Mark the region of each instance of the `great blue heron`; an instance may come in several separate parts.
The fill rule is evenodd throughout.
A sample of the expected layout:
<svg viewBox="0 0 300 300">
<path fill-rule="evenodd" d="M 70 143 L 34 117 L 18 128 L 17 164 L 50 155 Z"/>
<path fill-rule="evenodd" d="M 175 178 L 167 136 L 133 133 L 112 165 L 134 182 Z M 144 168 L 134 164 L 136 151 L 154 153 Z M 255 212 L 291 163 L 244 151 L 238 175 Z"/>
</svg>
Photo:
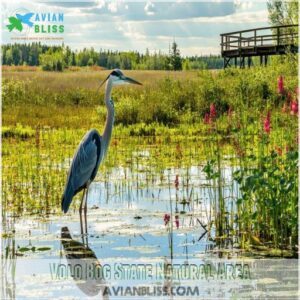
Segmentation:
<svg viewBox="0 0 300 300">
<path fill-rule="evenodd" d="M 85 134 L 78 147 L 75 153 L 70 167 L 64 192 L 62 198 L 61 206 L 64 213 L 67 212 L 74 196 L 82 190 L 84 189 L 79 210 L 80 218 L 82 218 L 82 213 L 83 201 L 84 203 L 84 209 L 85 221 L 86 223 L 87 201 L 89 186 L 96 176 L 99 166 L 107 152 L 112 132 L 114 120 L 114 105 L 111 97 L 112 87 L 115 85 L 128 84 L 135 84 L 142 85 L 137 81 L 126 76 L 118 69 L 114 69 L 101 84 L 100 87 L 106 82 L 105 97 L 105 103 L 107 110 L 107 119 L 102 137 L 96 129 L 92 129 Z"/>
</svg>

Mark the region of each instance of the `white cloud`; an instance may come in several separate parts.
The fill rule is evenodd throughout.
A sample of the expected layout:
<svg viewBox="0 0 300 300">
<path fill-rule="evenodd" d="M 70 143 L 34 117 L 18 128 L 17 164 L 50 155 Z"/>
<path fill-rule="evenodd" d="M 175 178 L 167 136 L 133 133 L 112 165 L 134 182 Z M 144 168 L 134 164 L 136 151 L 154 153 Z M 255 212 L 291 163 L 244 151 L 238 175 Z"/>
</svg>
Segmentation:
<svg viewBox="0 0 300 300">
<path fill-rule="evenodd" d="M 101 9 L 102 8 L 105 6 L 105 0 L 95 0 L 96 6 L 96 7 Z"/>
<path fill-rule="evenodd" d="M 146 39 L 146 35 L 138 30 L 137 27 L 127 22 L 125 23 L 121 22 L 117 25 L 117 29 L 127 38 L 131 39 L 135 41 L 139 41 L 144 40 Z"/>
<path fill-rule="evenodd" d="M 237 10 L 229 12 L 226 6 L 223 14 L 219 7 L 215 10 L 211 6 L 204 14 L 195 4 L 180 0 L 181 6 L 176 6 L 174 1 L 168 5 L 161 5 L 157 2 L 152 1 L 136 2 L 127 2 L 123 0 L 113 0 L 109 1 L 101 0 L 95 0 L 87 5 L 83 4 L 83 0 L 76 5 L 75 2 L 66 2 L 46 3 L 24 0 L 23 6 L 34 11 L 63 11 L 65 15 L 65 43 L 69 45 L 74 49 L 88 47 L 118 50 L 132 50 L 145 51 L 145 49 L 167 52 L 169 43 L 175 38 L 183 55 L 198 55 L 212 53 L 216 54 L 220 52 L 220 33 L 235 31 L 261 26 L 268 26 L 268 14 L 266 6 L 256 2 L 235 0 L 235 4 L 239 6 Z M 20 6 L 20 2 L 5 0 L 3 10 L 12 11 Z M 11 36 L 8 31 L 3 28 L 3 42 L 7 43 L 11 42 Z M 172 19 L 167 13 L 171 11 Z"/>
<path fill-rule="evenodd" d="M 183 22 L 188 23 L 210 23 L 214 24 L 225 23 L 252 23 L 267 22 L 268 20 L 268 13 L 265 9 L 260 11 L 252 12 L 240 12 L 229 15 L 216 17 L 201 17 L 185 19 L 162 20 L 140 20 L 136 21 L 134 20 L 128 21 L 126 22 L 135 23 L 155 23 L 153 22 L 165 24 L 170 23 L 178 23 L 178 24 Z"/>
<path fill-rule="evenodd" d="M 246 10 L 250 9 L 252 6 L 252 2 L 248 1 L 244 2 L 241 4 L 241 9 Z"/>
<path fill-rule="evenodd" d="M 244 24 L 248 23 L 252 23 L 267 22 L 268 20 L 268 13 L 265 9 L 261 11 L 253 12 L 240 12 L 225 16 L 211 18 L 205 17 L 199 18 L 195 18 L 191 19 L 192 22 L 207 23 L 216 23 L 214 24 L 221 23 L 244 23 Z"/>
<path fill-rule="evenodd" d="M 116 13 L 118 10 L 118 5 L 116 1 L 108 3 L 108 7 L 107 5 L 109 11 L 113 13 Z"/>
<path fill-rule="evenodd" d="M 144 9 L 146 13 L 146 14 L 150 16 L 155 14 L 155 5 L 150 1 L 148 1 L 145 6 Z"/>
</svg>

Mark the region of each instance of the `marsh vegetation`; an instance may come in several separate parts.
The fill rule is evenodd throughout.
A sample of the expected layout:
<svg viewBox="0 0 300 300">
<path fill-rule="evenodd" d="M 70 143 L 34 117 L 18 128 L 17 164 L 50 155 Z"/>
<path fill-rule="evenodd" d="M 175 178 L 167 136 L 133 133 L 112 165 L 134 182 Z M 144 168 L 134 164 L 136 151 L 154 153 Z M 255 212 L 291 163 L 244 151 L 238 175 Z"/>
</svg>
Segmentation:
<svg viewBox="0 0 300 300">
<path fill-rule="evenodd" d="M 89 205 L 97 209 L 117 196 L 128 204 L 136 201 L 154 216 L 134 215 L 135 220 L 145 218 L 150 226 L 160 225 L 167 232 L 174 232 L 183 228 L 191 230 L 198 226 L 202 231 L 197 239 L 210 241 L 222 252 L 232 253 L 236 250 L 270 256 L 295 256 L 297 251 L 298 229 L 298 189 L 297 176 L 298 146 L 298 104 L 297 73 L 294 66 L 286 64 L 243 70 L 172 72 L 140 71 L 127 71 L 128 75 L 144 83 L 143 87 L 135 88 L 127 87 L 117 88 L 113 94 L 116 112 L 115 128 L 108 156 L 96 179 L 94 198 Z M 108 72 L 85 69 L 78 72 L 52 73 L 35 71 L 27 72 L 13 72 L 8 69 L 3 74 L 3 126 L 2 130 L 3 146 L 2 150 L 3 160 L 3 219 L 28 215 L 37 215 L 49 217 L 60 214 L 60 202 L 67 171 L 75 149 L 86 130 L 93 128 L 102 129 L 106 114 L 103 100 L 103 91 L 96 92 L 97 87 Z M 74 213 L 79 205 L 80 195 L 72 207 Z M 113 210 L 115 199 L 108 207 Z M 156 209 L 151 212 L 151 204 Z"/>
</svg>

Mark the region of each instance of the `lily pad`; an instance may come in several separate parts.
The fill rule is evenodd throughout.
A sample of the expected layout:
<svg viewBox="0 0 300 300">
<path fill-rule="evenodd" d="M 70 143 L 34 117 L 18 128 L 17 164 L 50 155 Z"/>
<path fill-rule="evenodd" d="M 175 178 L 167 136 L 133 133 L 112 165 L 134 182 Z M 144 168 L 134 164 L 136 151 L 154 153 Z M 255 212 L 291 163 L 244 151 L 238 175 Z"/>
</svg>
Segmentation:
<svg viewBox="0 0 300 300">
<path fill-rule="evenodd" d="M 26 252 L 31 250 L 31 248 L 26 247 L 22 247 L 17 250 L 20 252 Z"/>
<path fill-rule="evenodd" d="M 39 251 L 46 251 L 51 250 L 51 247 L 40 247 L 35 250 Z"/>
</svg>

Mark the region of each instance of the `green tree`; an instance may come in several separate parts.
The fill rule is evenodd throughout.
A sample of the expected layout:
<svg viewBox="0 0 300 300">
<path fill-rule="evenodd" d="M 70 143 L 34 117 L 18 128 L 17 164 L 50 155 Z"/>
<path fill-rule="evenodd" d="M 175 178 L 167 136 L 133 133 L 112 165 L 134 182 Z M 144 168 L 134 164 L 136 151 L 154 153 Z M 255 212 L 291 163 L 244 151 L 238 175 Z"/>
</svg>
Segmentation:
<svg viewBox="0 0 300 300">
<path fill-rule="evenodd" d="M 176 71 L 178 70 L 182 70 L 182 60 L 180 55 L 180 51 L 179 51 L 177 43 L 174 41 L 173 40 L 170 56 L 170 63 L 172 67 L 172 69 Z"/>
<path fill-rule="evenodd" d="M 90 66 L 94 65 L 94 61 L 93 61 L 92 57 L 90 57 L 87 63 L 88 66 Z"/>
<path fill-rule="evenodd" d="M 163 70 L 200 69 L 204 68 L 213 69 L 219 69 L 223 67 L 223 59 L 219 56 L 194 56 L 181 58 L 177 44 L 170 45 L 169 53 L 165 54 L 160 51 L 151 53 L 147 48 L 144 54 L 132 51 L 121 52 L 117 51 L 105 50 L 96 51 L 92 48 L 88 48 L 78 51 L 74 51 L 68 46 L 62 45 L 50 46 L 35 42 L 30 44 L 10 44 L 2 45 L 2 65 L 24 65 L 37 66 L 42 65 L 43 70 L 62 70 L 70 65 L 75 66 L 84 66 L 96 64 L 105 68 L 111 69 L 115 68 L 147 70 Z"/>
<path fill-rule="evenodd" d="M 50 49 L 45 53 L 40 55 L 40 62 L 43 70 L 48 71 L 63 71 L 64 67 L 65 67 L 64 60 L 64 56 L 62 51 L 52 51 L 52 49 Z"/>
<path fill-rule="evenodd" d="M 11 65 L 13 64 L 13 60 L 12 51 L 11 49 L 7 49 L 6 52 L 5 56 L 6 58 L 6 63 L 7 65 Z"/>
<path fill-rule="evenodd" d="M 294 25 L 298 24 L 298 1 L 268 0 L 267 4 L 269 16 L 268 16 L 270 24 L 273 26 Z M 286 37 L 280 40 L 283 44 L 290 45 L 298 45 L 298 38 L 294 38 L 298 33 L 298 26 L 293 27 L 280 28 L 280 33 L 283 37 L 285 35 Z M 292 51 L 288 51 L 287 55 L 280 57 L 279 61 L 282 63 L 286 60 L 292 63 L 292 67 L 297 62 L 298 58 Z M 276 30 L 273 30 L 274 34 L 278 34 Z M 273 61 L 278 61 L 278 59 L 274 59 Z"/>
<path fill-rule="evenodd" d="M 269 14 L 268 19 L 269 17 L 269 21 L 273 26 L 286 25 L 293 25 L 298 24 L 298 1 L 291 1 L 273 0 L 269 0 L 267 3 L 268 12 Z"/>
<path fill-rule="evenodd" d="M 190 70 L 191 68 L 189 59 L 185 59 L 183 62 L 183 70 Z"/>
<path fill-rule="evenodd" d="M 22 61 L 21 52 L 17 46 L 15 46 L 12 48 L 13 64 L 16 65 L 22 64 Z"/>
<path fill-rule="evenodd" d="M 76 56 L 74 52 L 72 52 L 72 56 L 71 63 L 72 66 L 76 66 L 77 65 L 76 60 Z"/>
<path fill-rule="evenodd" d="M 107 52 L 102 52 L 104 51 L 100 50 L 97 62 L 98 65 L 103 67 L 107 67 L 107 63 L 108 57 Z"/>
<path fill-rule="evenodd" d="M 67 46 L 64 50 L 64 64 L 67 66 L 71 65 L 72 61 L 72 54 L 71 50 L 69 46 Z"/>
</svg>

